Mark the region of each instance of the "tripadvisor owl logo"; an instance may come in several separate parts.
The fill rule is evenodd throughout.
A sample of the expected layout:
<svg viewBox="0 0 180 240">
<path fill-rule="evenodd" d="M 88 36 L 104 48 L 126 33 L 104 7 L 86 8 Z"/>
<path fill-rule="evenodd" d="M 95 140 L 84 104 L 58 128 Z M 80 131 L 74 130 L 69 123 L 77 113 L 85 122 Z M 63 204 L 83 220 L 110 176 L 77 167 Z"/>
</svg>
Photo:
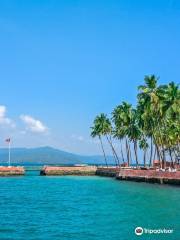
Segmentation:
<svg viewBox="0 0 180 240">
<path fill-rule="evenodd" d="M 143 234 L 172 234 L 174 231 L 174 229 L 161 228 L 153 229 L 138 227 L 136 227 L 135 230 L 135 234 L 139 236 Z"/>
<path fill-rule="evenodd" d="M 140 236 L 141 235 L 143 234 L 143 228 L 141 227 L 136 227 L 135 230 L 135 234 Z"/>
</svg>

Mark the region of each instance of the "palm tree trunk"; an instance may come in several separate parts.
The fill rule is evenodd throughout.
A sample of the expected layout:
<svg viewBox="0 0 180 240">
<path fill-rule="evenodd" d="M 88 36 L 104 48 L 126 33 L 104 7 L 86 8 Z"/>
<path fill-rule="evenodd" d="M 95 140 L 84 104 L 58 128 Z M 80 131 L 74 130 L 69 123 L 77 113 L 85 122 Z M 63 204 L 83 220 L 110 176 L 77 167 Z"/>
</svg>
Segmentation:
<svg viewBox="0 0 180 240">
<path fill-rule="evenodd" d="M 117 160 L 118 165 L 120 165 L 120 163 L 119 158 L 113 145 L 111 136 L 109 136 L 110 143 L 112 148 Z"/>
<path fill-rule="evenodd" d="M 166 167 L 166 154 L 165 150 L 164 145 L 162 145 L 163 153 L 163 164 L 164 170 Z"/>
<path fill-rule="evenodd" d="M 128 146 L 129 152 L 130 162 L 130 166 L 132 162 L 132 160 L 131 147 L 130 142 L 128 140 Z"/>
<path fill-rule="evenodd" d="M 162 168 L 162 159 L 161 152 L 158 145 L 155 135 L 153 133 L 152 137 L 153 136 L 154 143 L 157 151 L 158 160 L 159 160 L 161 168 Z M 152 162 L 150 162 L 149 165 L 150 167 L 152 164 Z"/>
<path fill-rule="evenodd" d="M 116 165 L 119 165 L 120 167 L 119 159 L 113 145 L 111 140 L 111 136 L 109 139 L 107 135 L 106 134 L 106 138 L 111 147 L 113 154 L 115 157 L 116 161 Z"/>
<path fill-rule="evenodd" d="M 171 161 L 171 166 L 174 167 L 173 161 L 171 148 L 169 146 L 168 150 L 169 148 L 169 153 Z"/>
<path fill-rule="evenodd" d="M 179 155 L 174 148 L 173 150 L 172 148 L 172 152 L 174 153 L 175 162 L 177 163 L 177 160 Z"/>
<path fill-rule="evenodd" d="M 128 166 L 130 166 L 130 162 L 129 149 L 127 138 L 126 139 L 126 146 L 127 160 Z"/>
<path fill-rule="evenodd" d="M 162 163 L 161 158 L 162 160 L 161 154 L 159 148 L 160 147 L 156 144 L 157 153 L 158 159 L 160 163 L 160 167 L 162 168 Z"/>
<path fill-rule="evenodd" d="M 162 151 L 160 154 L 162 162 L 161 164 L 163 168 L 165 168 L 166 162 L 165 156 L 165 152 L 163 142 L 162 136 L 159 124 L 159 120 L 157 123 L 157 128 L 159 135 L 160 145 L 162 148 L 161 152 Z"/>
<path fill-rule="evenodd" d="M 100 139 L 101 146 L 103 153 L 105 161 L 106 166 L 108 169 L 108 165 L 106 156 L 105 152 L 102 141 L 101 137 L 99 135 L 99 141 Z"/>
<path fill-rule="evenodd" d="M 145 148 L 144 153 L 143 159 L 144 161 L 144 167 L 146 167 L 146 154 L 147 150 Z"/>
<path fill-rule="evenodd" d="M 159 141 L 160 139 L 159 143 L 160 141 L 160 146 L 162 146 L 162 142 L 161 133 L 159 125 L 159 122 L 160 120 L 158 116 L 155 117 L 157 117 L 156 122 L 152 122 L 151 124 L 152 128 L 152 135 L 157 151 L 157 153 L 161 167 L 162 167 L 162 161 L 163 157 L 161 155 L 161 150 L 159 149 L 158 142 L 155 136 L 154 131 L 157 131 L 159 135 Z M 151 167 L 152 161 L 152 159 L 150 159 L 149 167 L 150 165 Z"/>
<path fill-rule="evenodd" d="M 172 152 L 171 151 L 170 147 L 168 147 L 170 157 L 171 161 L 171 165 L 173 166 Z M 163 121 L 162 121 L 164 129 L 166 129 L 166 124 L 163 118 Z M 167 140 L 169 146 L 170 144 L 170 138 L 169 140 L 167 135 Z M 166 164 L 166 158 L 165 160 L 165 166 Z"/>
<path fill-rule="evenodd" d="M 152 163 L 153 147 L 153 139 L 151 135 L 150 140 L 151 138 L 151 143 L 150 147 L 151 145 L 150 150 L 150 154 L 149 165 L 153 164 Z"/>
<path fill-rule="evenodd" d="M 153 159 L 156 160 L 156 156 L 157 150 L 155 146 L 154 151 Z"/>
<path fill-rule="evenodd" d="M 137 148 L 137 141 L 134 141 L 134 150 L 136 162 L 136 167 L 138 167 L 139 163 L 138 165 L 138 161 Z"/>
<path fill-rule="evenodd" d="M 120 143 L 121 151 L 121 155 L 123 163 L 125 163 L 123 151 L 122 146 L 122 142 L 120 138 Z"/>
<path fill-rule="evenodd" d="M 112 152 L 114 159 L 116 167 L 118 166 L 117 160 L 115 155 L 113 150 Z"/>
</svg>

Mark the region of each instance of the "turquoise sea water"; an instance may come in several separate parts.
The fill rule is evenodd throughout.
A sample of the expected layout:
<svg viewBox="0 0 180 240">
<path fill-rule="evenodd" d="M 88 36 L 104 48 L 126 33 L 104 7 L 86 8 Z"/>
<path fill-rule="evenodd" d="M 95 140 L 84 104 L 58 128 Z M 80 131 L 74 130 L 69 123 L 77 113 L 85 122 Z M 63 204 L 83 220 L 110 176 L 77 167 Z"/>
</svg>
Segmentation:
<svg viewBox="0 0 180 240">
<path fill-rule="evenodd" d="M 48 177 L 38 176 L 38 172 L 30 172 L 28 176 L 20 177 L 16 177 L 0 178 L 0 240 L 31 240 L 71 240 L 122 240 L 145 239 L 169 239 L 180 240 L 180 188 L 176 187 L 156 185 L 151 184 L 117 181 L 111 178 L 95 177 L 77 177 L 73 176 L 59 177 Z M 175 230 L 173 234 L 149 235 L 135 236 L 134 229 L 138 226 L 149 228 L 166 228 Z"/>
</svg>

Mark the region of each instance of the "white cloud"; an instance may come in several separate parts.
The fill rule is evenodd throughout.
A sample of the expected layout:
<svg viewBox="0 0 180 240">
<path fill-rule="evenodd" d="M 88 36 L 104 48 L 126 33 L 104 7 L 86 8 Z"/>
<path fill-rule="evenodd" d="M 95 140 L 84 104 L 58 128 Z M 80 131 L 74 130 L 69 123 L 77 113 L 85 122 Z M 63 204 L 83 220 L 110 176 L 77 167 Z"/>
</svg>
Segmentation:
<svg viewBox="0 0 180 240">
<path fill-rule="evenodd" d="M 48 128 L 39 120 L 36 119 L 31 116 L 27 115 L 21 115 L 20 118 L 25 124 L 27 129 L 33 132 L 39 133 L 43 133 L 47 132 Z"/>
<path fill-rule="evenodd" d="M 15 127 L 15 124 L 10 118 L 6 117 L 6 107 L 4 105 L 0 105 L 0 125 L 5 125 L 9 126 L 13 128 Z"/>
</svg>

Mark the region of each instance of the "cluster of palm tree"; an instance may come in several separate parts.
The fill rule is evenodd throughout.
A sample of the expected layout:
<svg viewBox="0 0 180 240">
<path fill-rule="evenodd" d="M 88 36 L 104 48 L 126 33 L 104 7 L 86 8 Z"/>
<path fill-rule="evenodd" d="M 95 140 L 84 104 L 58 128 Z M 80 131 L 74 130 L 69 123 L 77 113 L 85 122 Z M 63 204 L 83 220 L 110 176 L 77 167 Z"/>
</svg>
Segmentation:
<svg viewBox="0 0 180 240">
<path fill-rule="evenodd" d="M 138 155 L 139 151 L 143 151 L 143 158 L 144 166 L 152 166 L 153 161 L 154 159 L 158 160 L 162 168 L 166 168 L 166 162 L 170 160 L 173 167 L 180 157 L 180 92 L 179 85 L 172 82 L 165 85 L 158 85 L 158 78 L 154 75 L 149 76 L 145 76 L 144 80 L 145 84 L 138 87 L 137 103 L 135 108 L 127 102 L 123 102 L 112 111 L 111 118 L 108 118 L 107 115 L 102 113 L 95 118 L 91 133 L 91 137 L 98 137 L 100 141 L 106 165 L 108 167 L 108 163 L 103 142 L 104 138 L 107 141 L 111 148 L 115 163 L 118 167 L 121 163 L 125 163 L 129 166 L 135 161 L 138 167 L 140 163 Z M 119 141 L 120 151 L 120 155 L 119 157 L 114 146 L 114 140 Z"/>
</svg>

